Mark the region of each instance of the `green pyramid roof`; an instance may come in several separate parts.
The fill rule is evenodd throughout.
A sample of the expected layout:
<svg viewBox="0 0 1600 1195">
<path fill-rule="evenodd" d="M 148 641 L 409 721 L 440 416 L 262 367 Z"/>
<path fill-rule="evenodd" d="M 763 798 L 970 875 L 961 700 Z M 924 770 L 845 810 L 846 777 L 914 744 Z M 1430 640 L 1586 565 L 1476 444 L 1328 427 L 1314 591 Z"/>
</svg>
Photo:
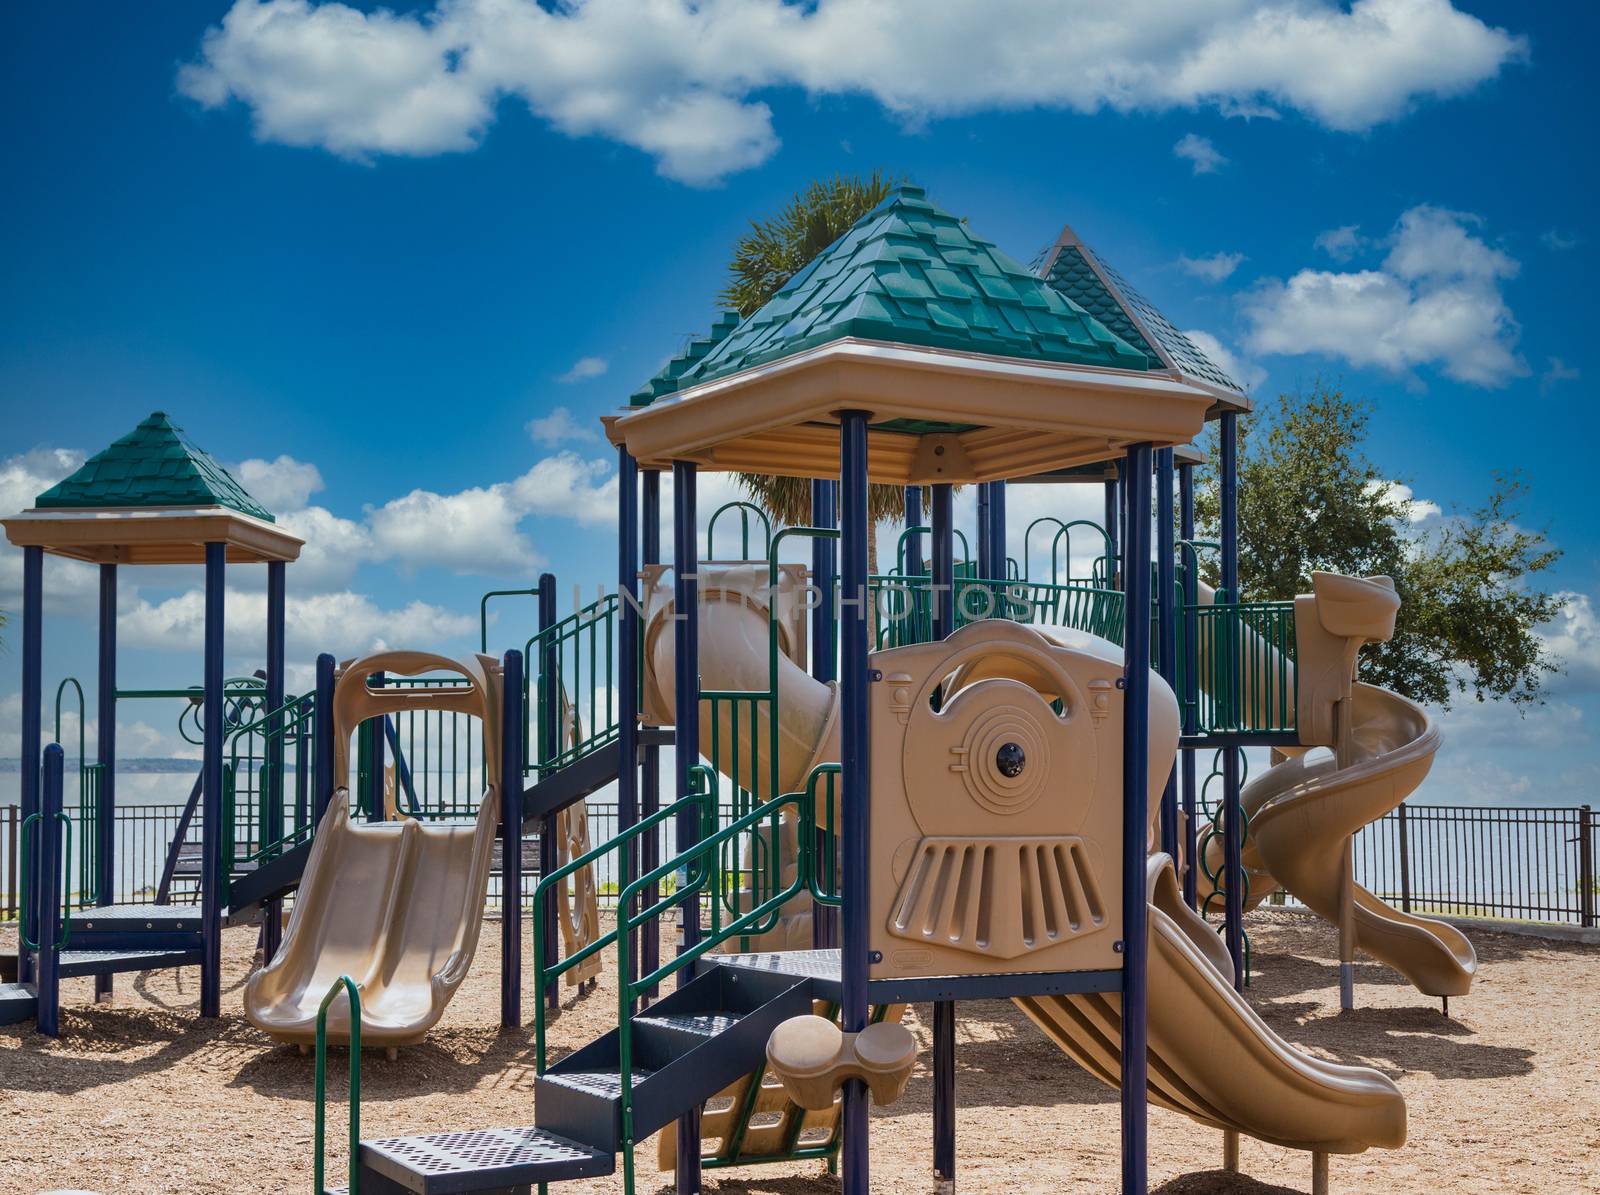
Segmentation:
<svg viewBox="0 0 1600 1195">
<path fill-rule="evenodd" d="M 1187 377 L 1243 396 L 1244 392 L 1237 382 L 1203 353 L 1113 267 L 1084 244 L 1068 226 L 1046 256 L 1039 273 L 1051 286 L 1079 304 L 1125 341 L 1149 355 L 1155 368 L 1170 368 Z"/>
<path fill-rule="evenodd" d="M 920 187 L 901 186 L 800 272 L 769 302 L 738 325 L 675 380 L 680 389 L 722 377 L 846 337 L 980 353 L 1015 359 L 1061 362 L 1141 370 L 1161 367 L 1159 362 L 1115 335 L 1085 310 L 927 200 Z"/>
<path fill-rule="evenodd" d="M 217 461 L 196 445 L 161 412 L 154 412 L 131 432 L 88 460 L 79 470 L 37 497 L 36 508 L 98 509 L 223 506 L 272 523 L 275 519 Z"/>
</svg>

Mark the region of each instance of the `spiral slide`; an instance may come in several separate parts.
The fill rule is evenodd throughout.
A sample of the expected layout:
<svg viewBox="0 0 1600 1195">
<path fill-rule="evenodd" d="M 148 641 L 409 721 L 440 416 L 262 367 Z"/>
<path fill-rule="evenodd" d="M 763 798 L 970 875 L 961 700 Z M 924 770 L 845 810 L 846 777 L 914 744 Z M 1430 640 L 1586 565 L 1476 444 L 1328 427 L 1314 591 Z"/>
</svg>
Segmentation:
<svg viewBox="0 0 1600 1195">
<path fill-rule="evenodd" d="M 319 1002 L 340 975 L 353 977 L 362 988 L 362 1043 L 392 1047 L 418 1042 L 438 1020 L 469 969 L 477 945 L 499 819 L 501 702 L 494 660 L 482 656 L 463 662 L 424 653 L 394 652 L 370 656 L 347 665 L 333 695 L 335 776 L 349 776 L 349 737 L 365 718 L 408 710 L 445 709 L 481 718 L 488 783 L 473 825 L 432 825 L 412 819 L 364 824 L 351 821 L 345 789 L 335 792 L 320 823 L 281 947 L 269 964 L 251 975 L 244 990 L 244 1009 L 250 1022 L 277 1040 L 303 1045 L 314 1043 Z M 371 690 L 365 680 L 375 672 L 408 676 L 441 671 L 457 673 L 464 683 L 441 688 Z M 348 1006 L 338 1000 L 329 1010 L 329 1039 L 349 1040 Z"/>
<path fill-rule="evenodd" d="M 1400 604 L 1390 579 L 1313 573 L 1313 593 L 1296 598 L 1296 634 L 1300 668 L 1279 664 L 1276 650 L 1245 630 L 1241 656 L 1268 664 L 1259 670 L 1265 677 L 1284 677 L 1294 699 L 1302 746 L 1281 749 L 1286 758 L 1243 787 L 1240 797 L 1250 828 L 1240 859 L 1249 879 L 1247 907 L 1254 907 L 1280 886 L 1341 930 L 1341 959 L 1348 965 L 1359 948 L 1402 973 L 1422 994 L 1439 997 L 1467 994 L 1476 972 L 1476 955 L 1466 935 L 1444 922 L 1399 911 L 1355 883 L 1350 873 L 1351 840 L 1362 828 L 1393 810 L 1421 784 L 1441 743 L 1440 731 L 1422 708 L 1393 692 L 1353 681 L 1356 654 L 1363 644 L 1388 639 Z M 1213 836 L 1205 850 L 1209 871 L 1221 872 L 1222 842 Z M 1213 599 L 1209 587 L 1201 586 L 1201 602 Z M 1350 1003 L 1347 966 L 1344 1005 Z M 1202 660 L 1201 679 L 1212 675 Z"/>
</svg>

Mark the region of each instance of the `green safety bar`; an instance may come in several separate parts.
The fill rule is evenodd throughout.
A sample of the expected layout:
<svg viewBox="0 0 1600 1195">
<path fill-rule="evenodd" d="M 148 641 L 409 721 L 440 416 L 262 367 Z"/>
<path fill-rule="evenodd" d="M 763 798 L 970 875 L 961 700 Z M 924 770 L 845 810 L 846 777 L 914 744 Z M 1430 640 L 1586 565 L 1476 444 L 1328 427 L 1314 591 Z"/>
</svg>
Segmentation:
<svg viewBox="0 0 1600 1195">
<path fill-rule="evenodd" d="M 75 691 L 78 705 L 79 728 L 78 739 L 78 831 L 82 840 L 77 881 L 78 907 L 88 907 L 95 903 L 97 843 L 96 833 L 99 789 L 105 765 L 88 762 L 86 755 L 86 702 L 83 688 L 78 679 L 68 676 L 58 684 L 54 704 L 54 741 L 62 744 L 63 699 L 69 686 Z"/>
<path fill-rule="evenodd" d="M 558 741 L 545 746 L 529 764 L 547 772 L 557 770 L 616 738 L 620 731 L 619 713 L 610 681 L 616 661 L 617 620 L 622 606 L 620 596 L 612 592 L 529 637 L 525 645 L 525 657 L 529 662 L 526 685 L 537 671 L 539 678 L 537 700 L 526 702 L 532 724 L 544 728 L 548 701 L 559 701 L 568 675 L 572 676 L 572 705 L 580 723 L 588 726 L 588 734 L 563 746 L 559 739 L 560 713 L 557 709 Z M 555 656 L 554 678 L 546 675 L 546 652 Z M 588 696 L 586 721 L 582 693 L 587 687 Z M 604 708 L 599 697 L 604 693 Z"/>
<path fill-rule="evenodd" d="M 897 540 L 896 559 L 897 563 L 896 572 L 903 577 L 907 575 L 906 547 L 908 539 L 914 535 L 925 534 L 931 536 L 934 531 L 930 524 L 904 528 Z M 961 549 L 961 558 L 954 563 L 958 566 L 970 560 L 971 556 L 970 545 L 966 536 L 959 528 L 953 528 L 952 533 L 954 538 L 960 541 Z M 931 561 L 931 556 L 924 559 L 924 563 Z"/>
<path fill-rule="evenodd" d="M 315 1070 L 314 1195 L 328 1195 L 324 1183 L 325 1157 L 327 1014 L 332 1003 L 342 991 L 347 996 L 350 1011 L 349 1072 L 349 1094 L 348 1195 L 358 1195 L 359 1179 L 361 1010 L 360 985 L 348 975 L 341 975 L 331 986 L 320 1003 L 316 1023 Z"/>
<path fill-rule="evenodd" d="M 539 589 L 535 587 L 528 588 L 493 590 L 484 594 L 480 600 L 480 652 L 488 653 L 487 629 L 488 607 L 491 600 L 497 598 L 526 596 L 535 598 L 539 597 Z"/>
<path fill-rule="evenodd" d="M 713 513 L 707 525 L 707 560 L 718 560 L 713 547 L 716 526 L 720 518 L 731 511 L 737 511 L 740 518 L 741 561 L 755 559 L 750 550 L 751 514 L 760 521 L 763 539 L 762 557 L 768 556 L 773 546 L 771 522 L 766 513 L 751 502 L 735 500 L 724 504 Z"/>
<path fill-rule="evenodd" d="M 309 818 L 305 824 L 286 829 L 280 837 L 269 841 L 266 836 L 271 820 L 271 801 L 274 790 L 285 806 L 289 792 L 287 758 L 274 784 L 271 746 L 274 738 L 280 739 L 286 757 L 289 745 L 304 737 L 310 737 L 314 729 L 314 696 L 309 694 L 289 698 L 275 710 L 256 709 L 255 717 L 229 730 L 226 746 L 228 754 L 223 767 L 222 808 L 222 866 L 225 903 L 233 872 L 243 864 L 268 862 L 311 836 L 315 829 Z M 247 824 L 241 846 L 238 818 L 238 786 L 241 776 L 254 777 L 256 799 L 252 824 Z"/>
<path fill-rule="evenodd" d="M 30 845 L 30 831 L 37 833 L 36 823 L 42 824 L 45 814 L 41 811 L 31 814 L 23 820 L 19 833 L 19 847 L 21 854 L 19 862 L 19 884 L 21 907 L 18 926 L 19 941 L 24 951 L 37 951 L 41 949 L 40 942 L 29 937 L 26 932 L 27 912 L 30 906 L 32 876 L 29 861 L 33 852 Z M 66 854 L 63 875 L 71 875 L 72 845 L 72 827 L 69 816 L 63 811 L 57 811 L 53 817 L 62 824 L 64 847 Z M 61 920 L 61 929 L 49 948 L 58 952 L 65 949 L 70 939 L 70 922 L 71 902 L 69 894 L 64 900 L 65 910 Z"/>
</svg>

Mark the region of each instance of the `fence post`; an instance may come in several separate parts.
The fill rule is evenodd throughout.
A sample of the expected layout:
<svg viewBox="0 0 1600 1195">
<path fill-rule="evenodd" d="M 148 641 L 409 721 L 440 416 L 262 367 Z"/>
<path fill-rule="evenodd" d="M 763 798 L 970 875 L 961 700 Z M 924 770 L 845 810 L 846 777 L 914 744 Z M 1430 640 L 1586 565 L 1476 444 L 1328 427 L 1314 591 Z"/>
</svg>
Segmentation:
<svg viewBox="0 0 1600 1195">
<path fill-rule="evenodd" d="M 1595 926 L 1596 879 L 1594 865 L 1592 809 L 1587 803 L 1579 807 L 1579 869 L 1581 924 L 1586 928 Z"/>
<path fill-rule="evenodd" d="M 1411 885 L 1409 851 L 1408 821 L 1406 804 L 1403 800 L 1397 808 L 1398 820 L 1398 840 L 1402 911 L 1409 914 L 1411 910 Z"/>
<path fill-rule="evenodd" d="M 6 867 L 7 883 L 4 895 L 5 920 L 17 920 L 19 915 L 18 898 L 18 878 L 20 818 L 20 809 L 15 806 L 8 806 L 6 812 L 6 821 L 8 825 L 6 833 Z"/>
</svg>

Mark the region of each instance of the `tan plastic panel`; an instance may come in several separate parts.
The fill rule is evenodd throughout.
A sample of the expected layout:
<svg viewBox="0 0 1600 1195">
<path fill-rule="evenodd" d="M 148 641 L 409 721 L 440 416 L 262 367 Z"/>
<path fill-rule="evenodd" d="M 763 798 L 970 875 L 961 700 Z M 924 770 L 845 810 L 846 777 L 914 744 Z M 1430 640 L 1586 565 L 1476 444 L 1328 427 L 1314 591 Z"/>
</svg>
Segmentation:
<svg viewBox="0 0 1600 1195">
<path fill-rule="evenodd" d="M 491 779 L 473 825 L 437 825 L 414 819 L 368 824 L 352 823 L 343 786 L 336 792 L 320 822 L 284 938 L 276 956 L 247 980 L 243 1004 L 249 1022 L 279 1041 L 313 1043 L 318 1004 L 339 975 L 350 975 L 361 986 L 363 1044 L 393 1046 L 418 1042 L 437 1021 L 467 973 L 477 945 L 499 819 L 501 750 L 499 676 L 488 656 L 460 662 L 419 653 L 386 653 L 357 660 L 345 670 L 335 691 L 336 758 L 348 759 L 348 737 L 362 718 L 397 708 L 442 709 L 478 714 L 482 719 L 485 759 Z M 378 670 L 410 676 L 448 668 L 471 682 L 459 688 L 410 691 L 408 705 L 395 707 L 367 688 L 367 677 Z M 348 1040 L 348 1014 L 338 1002 L 329 1015 L 330 1040 Z"/>
<path fill-rule="evenodd" d="M 1397 1148 L 1406 1140 L 1406 1108 L 1402 1094 L 1386 1076 L 1369 1068 L 1337 1064 L 1304 1053 L 1279 1037 L 1233 988 L 1215 932 L 1183 904 L 1169 857 L 1157 854 L 1148 861 L 1147 878 L 1149 897 L 1149 1100 L 1153 1104 L 1185 1114 L 1205 1125 L 1243 1133 L 1278 1146 L 1322 1152 L 1355 1153 L 1372 1147 Z M 1078 996 L 1020 998 L 1016 1002 L 1040 1029 L 1086 1070 L 1115 1089 L 1120 1084 L 1121 1000 L 1117 993 Z"/>
<path fill-rule="evenodd" d="M 1032 627 L 998 620 L 969 624 L 942 642 L 878 652 L 872 657 L 884 680 L 872 686 L 873 788 L 870 946 L 883 960 L 872 966 L 872 978 L 1118 968 L 1121 815 L 1122 657 L 1116 645 L 1062 631 L 1063 643 Z M 1165 683 L 1152 676 L 1150 774 L 1158 790 L 1171 768 L 1178 727 L 1177 701 Z M 945 699 L 936 711 L 931 698 L 942 687 Z"/>
</svg>

